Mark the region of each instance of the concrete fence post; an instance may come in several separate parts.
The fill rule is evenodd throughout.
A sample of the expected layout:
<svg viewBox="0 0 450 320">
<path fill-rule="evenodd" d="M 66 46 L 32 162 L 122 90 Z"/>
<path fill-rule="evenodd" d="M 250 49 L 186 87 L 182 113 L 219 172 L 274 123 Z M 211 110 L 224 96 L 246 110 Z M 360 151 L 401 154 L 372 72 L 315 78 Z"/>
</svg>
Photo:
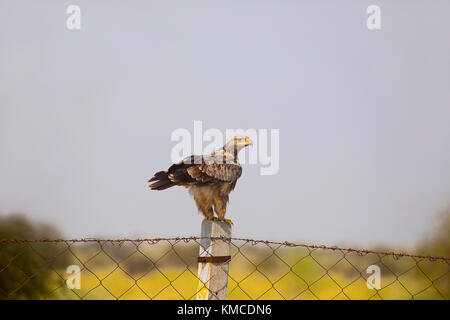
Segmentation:
<svg viewBox="0 0 450 320">
<path fill-rule="evenodd" d="M 231 225 L 225 222 L 219 221 L 203 220 L 201 228 L 201 235 L 198 262 L 198 274 L 199 280 L 197 292 L 197 300 L 225 300 L 227 295 L 228 274 L 230 258 L 230 251 Z"/>
</svg>

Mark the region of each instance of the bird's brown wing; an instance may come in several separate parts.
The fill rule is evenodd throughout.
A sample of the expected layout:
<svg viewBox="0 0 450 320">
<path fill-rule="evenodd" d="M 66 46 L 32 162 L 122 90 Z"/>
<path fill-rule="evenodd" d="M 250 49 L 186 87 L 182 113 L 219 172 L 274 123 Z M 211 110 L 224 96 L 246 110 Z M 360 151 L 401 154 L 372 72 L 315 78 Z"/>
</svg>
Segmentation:
<svg viewBox="0 0 450 320">
<path fill-rule="evenodd" d="M 242 167 L 237 163 L 216 163 L 202 159 L 197 159 L 197 156 L 192 156 L 179 163 L 173 165 L 166 171 L 157 172 L 149 182 L 155 182 L 149 186 L 152 189 L 162 190 L 177 185 L 195 185 L 204 186 L 213 184 L 226 182 L 231 183 L 235 183 L 242 173 Z"/>
<path fill-rule="evenodd" d="M 233 182 L 237 180 L 241 176 L 242 172 L 242 167 L 237 163 L 213 163 L 209 164 L 204 164 L 199 167 L 199 170 L 206 174 L 208 176 L 218 180 L 222 182 Z"/>
</svg>

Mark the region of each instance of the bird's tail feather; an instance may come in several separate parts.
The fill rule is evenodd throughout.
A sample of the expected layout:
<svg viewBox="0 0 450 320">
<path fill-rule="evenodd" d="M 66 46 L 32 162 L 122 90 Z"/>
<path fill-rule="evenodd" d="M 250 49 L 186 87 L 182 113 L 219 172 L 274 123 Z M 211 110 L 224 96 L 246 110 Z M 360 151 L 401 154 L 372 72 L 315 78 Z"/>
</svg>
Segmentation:
<svg viewBox="0 0 450 320">
<path fill-rule="evenodd" d="M 150 182 L 160 180 L 168 180 L 168 173 L 165 171 L 160 171 L 156 173 L 155 173 L 153 177 L 149 180 L 147 181 Z"/>
<path fill-rule="evenodd" d="M 176 183 L 170 180 L 168 176 L 168 173 L 164 171 L 162 171 L 155 173 L 155 175 L 147 182 L 151 182 L 156 181 L 148 186 L 153 190 L 163 190 L 171 187 L 175 185 L 176 185 Z"/>
</svg>

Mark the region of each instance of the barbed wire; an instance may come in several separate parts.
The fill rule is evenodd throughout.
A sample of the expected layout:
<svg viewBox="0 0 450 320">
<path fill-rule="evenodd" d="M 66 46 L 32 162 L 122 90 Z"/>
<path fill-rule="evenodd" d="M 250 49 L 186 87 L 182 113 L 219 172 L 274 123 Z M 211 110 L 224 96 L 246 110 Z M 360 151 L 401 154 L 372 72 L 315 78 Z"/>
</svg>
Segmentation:
<svg viewBox="0 0 450 320">
<path fill-rule="evenodd" d="M 121 299 L 131 298 L 138 299 L 194 299 L 201 290 L 198 268 L 199 262 L 198 258 L 202 240 L 225 241 L 231 248 L 229 260 L 217 263 L 228 275 L 228 287 L 227 298 L 232 299 L 444 299 L 450 299 L 450 257 L 436 256 L 308 244 L 230 237 L 202 237 L 194 236 L 129 239 L 104 239 L 94 238 L 72 239 L 0 239 L 0 299 L 102 299 L 106 298 Z M 79 289 L 68 289 L 66 283 L 68 276 L 66 269 L 68 265 L 78 265 L 83 276 L 83 287 Z M 378 288 L 369 288 L 367 268 L 374 265 L 380 267 L 384 283 Z"/>
<path fill-rule="evenodd" d="M 446 261 L 450 261 L 450 257 L 412 254 L 401 252 L 385 251 L 381 251 L 362 249 L 349 248 L 336 246 L 316 245 L 299 243 L 295 243 L 287 241 L 274 241 L 235 237 L 228 238 L 224 237 L 205 237 L 191 236 L 189 237 L 166 237 L 144 238 L 129 238 L 111 239 L 91 238 L 69 239 L 50 239 L 46 238 L 36 239 L 0 239 L 0 243 L 12 244 L 13 243 L 39 243 L 52 242 L 56 243 L 60 242 L 69 243 L 109 242 L 113 243 L 134 242 L 147 242 L 156 243 L 162 241 L 196 241 L 204 239 L 221 240 L 231 241 L 235 240 L 248 242 L 254 245 L 261 243 L 266 244 L 281 245 L 291 247 L 301 247 L 313 249 L 336 250 L 356 253 L 360 255 L 375 254 L 386 256 L 403 257 L 407 257 L 425 259 L 432 261 L 439 260 Z"/>
</svg>

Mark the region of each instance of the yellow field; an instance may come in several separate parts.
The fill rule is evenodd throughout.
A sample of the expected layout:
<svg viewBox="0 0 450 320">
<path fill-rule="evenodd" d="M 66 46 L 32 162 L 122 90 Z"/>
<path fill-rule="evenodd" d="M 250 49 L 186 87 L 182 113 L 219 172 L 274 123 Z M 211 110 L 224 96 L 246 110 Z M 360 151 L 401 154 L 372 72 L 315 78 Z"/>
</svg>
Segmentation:
<svg viewBox="0 0 450 320">
<path fill-rule="evenodd" d="M 411 293 L 415 294 L 414 299 L 442 299 L 428 280 L 419 278 L 416 273 L 406 274 L 400 277 L 390 276 L 382 277 L 382 290 L 368 289 L 364 279 L 353 274 L 341 274 L 330 272 L 328 276 L 322 272 L 313 272 L 308 275 L 301 275 L 308 283 L 313 284 L 309 286 L 298 276 L 290 272 L 279 280 L 282 275 L 274 273 L 267 274 L 257 271 L 251 273 L 244 270 L 231 269 L 228 285 L 228 299 L 363 299 L 411 299 Z M 140 279 L 129 275 L 125 272 L 118 268 L 113 271 L 109 267 L 95 270 L 95 275 L 86 270 L 81 271 L 81 289 L 69 290 L 63 282 L 57 281 L 61 287 L 46 298 L 51 299 L 112 299 L 195 299 L 198 284 L 198 280 L 195 274 L 196 270 L 178 269 L 164 270 L 164 275 L 155 270 L 147 274 Z M 437 286 L 441 291 L 445 289 L 446 279 Z"/>
</svg>

